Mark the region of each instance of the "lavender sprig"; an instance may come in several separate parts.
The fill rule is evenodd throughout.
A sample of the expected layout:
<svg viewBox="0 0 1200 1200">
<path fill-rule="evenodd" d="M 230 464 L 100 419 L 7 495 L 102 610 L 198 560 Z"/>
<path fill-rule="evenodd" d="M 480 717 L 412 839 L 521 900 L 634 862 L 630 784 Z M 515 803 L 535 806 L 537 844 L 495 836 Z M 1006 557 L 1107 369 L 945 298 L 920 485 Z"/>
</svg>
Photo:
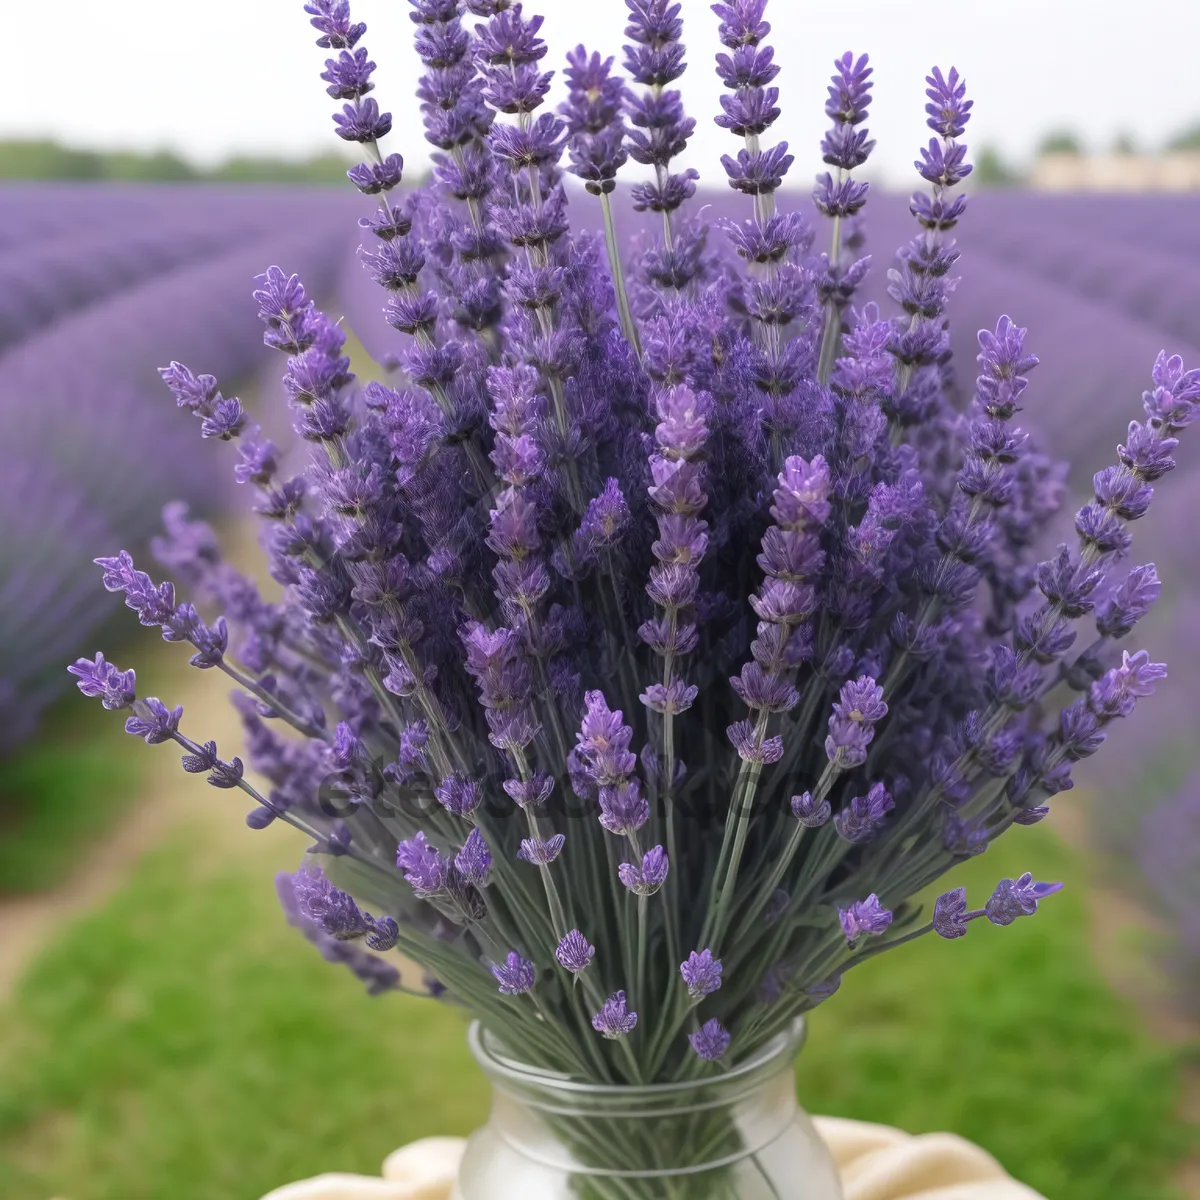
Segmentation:
<svg viewBox="0 0 1200 1200">
<path fill-rule="evenodd" d="M 686 68 L 679 3 L 674 0 L 625 0 L 629 15 L 625 33 L 632 43 L 624 46 L 626 68 L 633 83 L 644 86 L 641 95 L 628 94 L 626 107 L 631 126 L 627 141 L 628 155 L 641 164 L 654 167 L 654 182 L 635 185 L 631 192 L 635 210 L 660 213 L 662 225 L 661 249 L 652 257 L 645 273 L 650 282 L 675 291 L 686 289 L 699 273 L 702 239 L 692 230 L 679 228 L 674 215 L 695 193 L 696 169 L 673 172 L 670 165 L 685 149 L 695 127 L 695 120 L 684 115 L 681 93 L 669 86 L 682 76 Z"/>
<path fill-rule="evenodd" d="M 871 68 L 866 54 L 856 60 L 849 50 L 836 61 L 825 110 L 833 123 L 822 143 L 823 159 L 837 174 L 826 172 L 817 179 L 813 199 L 819 211 L 832 220 L 832 241 L 820 287 L 825 313 L 817 376 L 823 384 L 829 381 L 842 332 L 842 316 L 869 264 L 869 259 L 842 263 L 842 222 L 860 212 L 866 202 L 870 184 L 853 180 L 851 172 L 866 162 L 875 144 L 859 126 L 866 119 L 871 100 Z"/>
<path fill-rule="evenodd" d="M 604 223 L 606 247 L 622 331 L 630 345 L 640 354 L 640 339 L 630 304 L 611 203 L 611 195 L 616 186 L 616 174 L 629 157 L 625 141 L 627 132 L 623 115 L 626 98 L 626 85 L 612 70 L 614 58 L 603 59 L 596 52 L 589 55 L 582 45 L 568 56 L 567 78 L 569 94 L 560 111 L 566 120 L 572 173 L 584 181 L 586 190 L 600 199 Z"/>
<path fill-rule="evenodd" d="M 764 18 L 767 0 L 732 0 L 711 6 L 720 19 L 719 37 L 730 53 L 717 54 L 717 72 L 729 93 L 721 97 L 722 112 L 715 123 L 743 139 L 744 146 L 735 159 L 727 155 L 721 159 L 730 187 L 753 198 L 753 220 L 743 225 L 725 222 L 725 229 L 740 256 L 762 272 L 747 279 L 745 300 L 757 352 L 756 379 L 763 396 L 763 420 L 770 431 L 773 464 L 782 466 L 783 444 L 795 435 L 800 423 L 798 391 L 809 351 L 807 337 L 794 334 L 796 324 L 808 315 L 813 276 L 794 259 L 807 248 L 812 237 L 798 213 L 776 214 L 775 196 L 794 160 L 784 140 L 765 150 L 760 139 L 779 117 L 779 89 L 770 83 L 778 74 L 771 47 L 764 42 L 772 27 Z"/>
</svg>

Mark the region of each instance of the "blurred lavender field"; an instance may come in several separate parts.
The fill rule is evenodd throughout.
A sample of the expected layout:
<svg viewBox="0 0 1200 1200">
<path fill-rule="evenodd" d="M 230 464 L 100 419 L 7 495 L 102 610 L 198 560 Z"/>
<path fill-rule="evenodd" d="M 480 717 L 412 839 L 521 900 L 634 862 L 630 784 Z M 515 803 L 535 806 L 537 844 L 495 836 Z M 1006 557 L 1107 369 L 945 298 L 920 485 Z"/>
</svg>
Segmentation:
<svg viewBox="0 0 1200 1200">
<path fill-rule="evenodd" d="M 114 605 L 97 587 L 92 557 L 142 542 L 157 528 L 162 504 L 177 496 L 207 511 L 231 504 L 235 488 L 213 455 L 197 444 L 195 428 L 176 412 L 155 371 L 170 358 L 188 359 L 232 383 L 257 373 L 268 356 L 253 321 L 252 277 L 277 260 L 304 274 L 317 294 L 328 294 L 346 257 L 353 230 L 353 212 L 342 194 L 299 189 L 22 184 L 0 187 L 0 417 L 4 431 L 0 502 L 0 753 L 31 733 L 41 709 L 68 681 L 61 667 L 84 645 Z"/>
</svg>

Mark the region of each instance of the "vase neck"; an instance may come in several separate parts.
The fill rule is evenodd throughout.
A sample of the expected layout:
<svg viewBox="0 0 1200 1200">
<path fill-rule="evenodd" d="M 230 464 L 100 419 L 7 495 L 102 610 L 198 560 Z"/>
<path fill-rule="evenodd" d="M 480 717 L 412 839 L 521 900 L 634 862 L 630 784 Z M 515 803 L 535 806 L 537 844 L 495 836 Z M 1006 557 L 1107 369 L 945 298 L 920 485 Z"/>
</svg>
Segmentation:
<svg viewBox="0 0 1200 1200">
<path fill-rule="evenodd" d="M 493 1083 L 492 1128 L 512 1149 L 531 1161 L 577 1174 L 666 1175 L 708 1171 L 753 1156 L 776 1139 L 793 1123 L 797 1112 L 792 1064 L 799 1040 L 798 1032 L 781 1039 L 751 1063 L 697 1080 L 650 1086 L 596 1086 L 523 1068 L 488 1045 L 487 1036 L 474 1029 L 471 1047 Z"/>
</svg>

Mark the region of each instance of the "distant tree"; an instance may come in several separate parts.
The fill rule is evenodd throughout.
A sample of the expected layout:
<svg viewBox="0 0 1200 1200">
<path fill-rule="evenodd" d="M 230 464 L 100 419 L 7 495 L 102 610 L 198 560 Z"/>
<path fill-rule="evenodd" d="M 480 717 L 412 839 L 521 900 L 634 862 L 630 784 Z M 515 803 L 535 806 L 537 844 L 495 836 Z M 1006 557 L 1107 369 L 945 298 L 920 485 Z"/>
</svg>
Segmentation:
<svg viewBox="0 0 1200 1200">
<path fill-rule="evenodd" d="M 1003 159 L 995 146 L 984 144 L 974 158 L 974 168 L 971 178 L 977 187 L 996 187 L 1011 186 L 1022 182 L 1022 176 Z"/>
<path fill-rule="evenodd" d="M 61 179 L 177 182 L 204 181 L 315 184 L 344 184 L 350 161 L 337 153 L 324 153 L 305 159 L 280 159 L 236 156 L 212 168 L 200 168 L 173 151 L 99 151 L 70 148 L 48 139 L 0 140 L 0 179 Z"/>
<path fill-rule="evenodd" d="M 1128 132 L 1123 132 L 1118 134 L 1114 140 L 1112 148 L 1112 153 L 1120 156 L 1128 156 L 1138 154 L 1138 148 L 1132 136 Z"/>
<path fill-rule="evenodd" d="M 125 181 L 162 181 L 171 182 L 190 181 L 198 178 L 200 173 L 197 168 L 175 153 L 165 150 L 148 153 L 121 151 L 107 152 L 102 155 L 102 178 Z"/>
<path fill-rule="evenodd" d="M 17 179 L 96 179 L 104 177 L 103 156 L 97 152 L 65 148 L 52 140 L 11 140 L 0 142 L 0 178 Z"/>
<path fill-rule="evenodd" d="M 1200 151 L 1200 122 L 1174 136 L 1167 144 L 1167 149 L 1173 151 Z"/>
<path fill-rule="evenodd" d="M 263 183 L 286 182 L 305 184 L 346 184 L 346 172 L 352 163 L 340 154 L 328 152 L 302 160 L 286 160 L 262 158 L 251 156 L 235 156 L 220 164 L 210 172 L 209 178 L 222 181 Z"/>
<path fill-rule="evenodd" d="M 1081 155 L 1083 151 L 1082 145 L 1078 137 L 1070 131 L 1061 130 L 1052 132 L 1044 137 L 1039 146 L 1038 151 L 1040 155 L 1059 154 Z"/>
</svg>

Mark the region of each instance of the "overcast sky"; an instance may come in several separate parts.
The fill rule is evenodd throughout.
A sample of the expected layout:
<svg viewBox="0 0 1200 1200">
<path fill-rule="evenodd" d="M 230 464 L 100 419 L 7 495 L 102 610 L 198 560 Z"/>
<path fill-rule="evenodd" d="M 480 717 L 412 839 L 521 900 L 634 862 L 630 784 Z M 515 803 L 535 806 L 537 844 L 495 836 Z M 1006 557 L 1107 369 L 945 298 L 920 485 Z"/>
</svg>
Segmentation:
<svg viewBox="0 0 1200 1200">
<path fill-rule="evenodd" d="M 770 7 L 784 112 L 777 130 L 815 171 L 826 79 L 833 56 L 847 49 L 869 52 L 876 67 L 876 97 L 870 128 L 879 141 L 876 164 L 889 181 L 906 182 L 916 147 L 922 140 L 922 78 L 931 65 L 958 66 L 977 103 L 969 141 L 992 144 L 1019 160 L 1048 129 L 1070 128 L 1099 149 L 1123 132 L 1150 146 L 1200 118 L 1200 90 L 1193 60 L 1200 29 L 1200 0 L 925 0 L 855 0 L 844 3 L 774 0 Z M 116 6 L 88 0 L 36 0 L 40 51 L 11 49 L 0 75 L 0 136 L 51 136 L 79 145 L 149 149 L 168 146 L 206 163 L 236 152 L 304 155 L 336 144 L 328 122 L 330 103 L 317 76 L 326 53 L 315 47 L 300 0 L 124 0 Z M 415 162 L 425 155 L 412 93 L 417 64 L 406 0 L 354 0 L 355 14 L 370 25 L 365 43 L 380 66 L 376 96 L 397 118 L 388 146 Z M 690 111 L 699 123 L 690 158 L 706 178 L 735 140 L 712 124 L 719 85 L 712 71 L 716 21 L 706 0 L 682 0 L 691 67 L 681 82 Z M 544 13 L 552 66 L 579 41 L 612 54 L 622 45 L 623 0 L 528 0 L 527 7 Z"/>
</svg>

